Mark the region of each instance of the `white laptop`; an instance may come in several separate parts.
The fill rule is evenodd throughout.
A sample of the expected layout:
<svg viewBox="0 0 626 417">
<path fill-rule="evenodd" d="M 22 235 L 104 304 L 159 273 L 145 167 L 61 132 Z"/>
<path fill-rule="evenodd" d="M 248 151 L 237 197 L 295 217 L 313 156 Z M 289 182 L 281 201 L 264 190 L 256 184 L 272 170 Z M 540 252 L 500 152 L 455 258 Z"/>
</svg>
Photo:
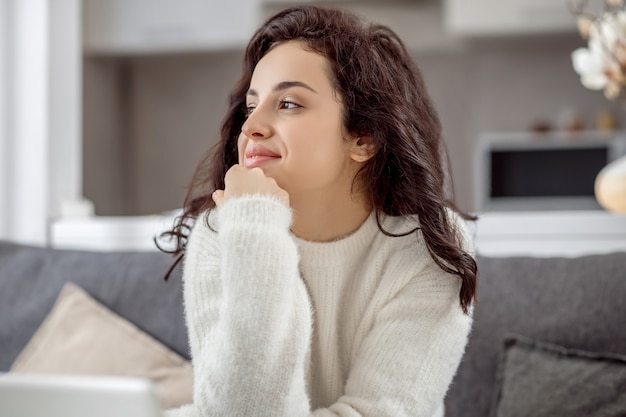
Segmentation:
<svg viewBox="0 0 626 417">
<path fill-rule="evenodd" d="M 147 379 L 122 377 L 68 376 L 0 373 L 0 417 L 123 417 L 162 417 L 161 407 L 153 383 Z"/>
</svg>

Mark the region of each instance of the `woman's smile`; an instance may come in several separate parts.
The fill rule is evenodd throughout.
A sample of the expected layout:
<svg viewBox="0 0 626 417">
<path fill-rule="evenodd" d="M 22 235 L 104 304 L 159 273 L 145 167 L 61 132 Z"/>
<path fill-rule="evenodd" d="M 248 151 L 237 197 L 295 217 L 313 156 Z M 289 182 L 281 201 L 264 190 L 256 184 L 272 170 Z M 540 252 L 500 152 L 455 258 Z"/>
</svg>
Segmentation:
<svg viewBox="0 0 626 417">
<path fill-rule="evenodd" d="M 277 153 L 272 151 L 265 147 L 260 145 L 255 144 L 250 146 L 246 149 L 245 155 L 244 166 L 249 169 L 262 166 L 269 162 L 272 162 L 281 159 L 281 155 Z"/>
</svg>

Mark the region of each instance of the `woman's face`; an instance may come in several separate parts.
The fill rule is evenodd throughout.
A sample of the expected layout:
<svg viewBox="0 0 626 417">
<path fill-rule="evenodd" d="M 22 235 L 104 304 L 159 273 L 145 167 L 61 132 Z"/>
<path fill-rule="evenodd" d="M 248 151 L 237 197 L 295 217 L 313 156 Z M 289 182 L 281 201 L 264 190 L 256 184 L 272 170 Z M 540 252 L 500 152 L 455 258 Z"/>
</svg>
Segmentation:
<svg viewBox="0 0 626 417">
<path fill-rule="evenodd" d="M 329 77 L 331 70 L 327 58 L 303 48 L 303 44 L 295 40 L 277 45 L 260 60 L 254 70 L 246 100 L 248 116 L 238 140 L 239 163 L 248 168 L 260 167 L 266 175 L 275 179 L 280 187 L 293 196 L 302 193 L 333 193 L 350 186 L 358 166 L 352 159 L 350 149 L 355 140 L 350 140 L 344 132 L 342 121 L 342 105 Z"/>
</svg>

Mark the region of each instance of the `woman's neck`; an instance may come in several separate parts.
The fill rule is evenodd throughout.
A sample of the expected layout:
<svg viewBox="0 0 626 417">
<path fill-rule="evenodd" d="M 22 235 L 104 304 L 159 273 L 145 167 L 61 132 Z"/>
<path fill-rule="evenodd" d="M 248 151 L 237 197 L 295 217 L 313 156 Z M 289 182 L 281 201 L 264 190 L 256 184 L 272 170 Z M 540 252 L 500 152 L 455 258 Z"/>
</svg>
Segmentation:
<svg viewBox="0 0 626 417">
<path fill-rule="evenodd" d="M 326 242 L 336 240 L 353 233 L 365 222 L 371 212 L 371 206 L 362 195 L 353 195 L 342 199 L 330 198 L 323 199 L 316 196 L 309 195 L 303 198 L 291 198 L 291 204 L 294 215 L 291 231 L 299 238 L 310 241 Z"/>
</svg>

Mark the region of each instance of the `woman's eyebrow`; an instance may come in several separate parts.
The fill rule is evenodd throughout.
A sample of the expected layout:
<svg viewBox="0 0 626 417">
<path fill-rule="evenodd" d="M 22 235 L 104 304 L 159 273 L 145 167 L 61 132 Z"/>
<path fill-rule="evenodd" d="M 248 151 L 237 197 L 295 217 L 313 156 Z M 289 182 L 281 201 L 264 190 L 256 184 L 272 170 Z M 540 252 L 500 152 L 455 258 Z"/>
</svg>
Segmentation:
<svg viewBox="0 0 626 417">
<path fill-rule="evenodd" d="M 279 83 L 274 86 L 273 91 L 276 92 L 280 91 L 294 87 L 301 87 L 309 90 L 317 94 L 318 92 L 306 83 L 299 81 L 284 81 Z M 258 96 L 257 91 L 253 89 L 249 89 L 245 95 L 252 96 Z"/>
</svg>

